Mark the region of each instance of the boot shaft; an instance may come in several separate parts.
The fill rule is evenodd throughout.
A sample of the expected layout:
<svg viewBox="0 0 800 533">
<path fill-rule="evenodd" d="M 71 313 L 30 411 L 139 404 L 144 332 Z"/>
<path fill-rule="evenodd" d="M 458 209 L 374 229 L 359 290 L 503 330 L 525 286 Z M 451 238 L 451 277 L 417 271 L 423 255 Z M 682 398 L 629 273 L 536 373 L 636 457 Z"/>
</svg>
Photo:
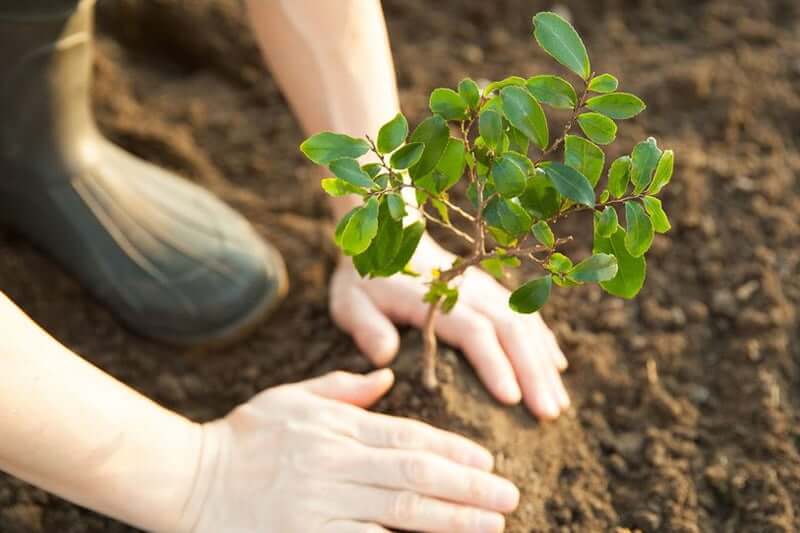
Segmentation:
<svg viewBox="0 0 800 533">
<path fill-rule="evenodd" d="M 77 158 L 83 140 L 95 127 L 90 110 L 89 93 L 92 62 L 92 34 L 94 0 L 16 0 L 16 7 L 0 7 L 0 166 L 15 166 L 14 162 L 26 164 L 61 157 L 65 162 Z"/>
</svg>

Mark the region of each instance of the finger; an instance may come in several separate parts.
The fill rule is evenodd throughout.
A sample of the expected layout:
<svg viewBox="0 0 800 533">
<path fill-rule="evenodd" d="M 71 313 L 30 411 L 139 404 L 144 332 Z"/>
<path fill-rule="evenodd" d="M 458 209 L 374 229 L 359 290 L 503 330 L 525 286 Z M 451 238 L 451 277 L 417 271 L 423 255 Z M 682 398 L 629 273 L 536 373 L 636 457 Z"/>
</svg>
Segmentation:
<svg viewBox="0 0 800 533">
<path fill-rule="evenodd" d="M 346 469 L 347 481 L 389 489 L 406 490 L 456 503 L 502 513 L 512 512 L 519 504 L 519 491 L 510 481 L 484 471 L 458 464 L 431 453 L 414 451 L 372 449 L 364 454 L 349 461 L 352 465 Z"/>
<path fill-rule="evenodd" d="M 379 523 L 384 526 L 428 533 L 501 533 L 505 526 L 505 520 L 501 514 L 451 503 L 420 495 L 410 491 L 397 491 L 354 485 L 347 488 L 349 499 L 341 507 L 341 512 L 361 520 Z"/>
<path fill-rule="evenodd" d="M 493 469 L 494 457 L 488 450 L 464 437 L 438 429 L 424 423 L 413 420 L 366 412 L 356 413 L 357 419 L 355 424 L 343 424 L 337 429 L 342 433 L 368 446 L 389 449 L 426 451 L 458 463 L 487 471 Z"/>
<path fill-rule="evenodd" d="M 543 339 L 542 342 L 547 346 L 555 364 L 560 371 L 564 371 L 568 366 L 568 362 L 563 352 L 560 347 L 556 338 L 552 331 L 547 325 L 538 312 L 531 316 L 532 328 L 537 331 Z"/>
<path fill-rule="evenodd" d="M 346 520 L 335 520 L 337 521 L 328 522 L 323 528 L 322 533 L 390 533 L 388 530 L 375 523 L 358 522 Z"/>
<path fill-rule="evenodd" d="M 366 293 L 358 288 L 351 287 L 345 292 L 332 292 L 330 308 L 335 323 L 344 331 L 352 336 L 360 350 L 377 366 L 385 366 L 393 359 L 399 349 L 399 335 L 396 328 L 388 318 L 375 306 Z"/>
<path fill-rule="evenodd" d="M 329 399 L 348 403 L 361 407 L 369 407 L 388 392 L 394 382 L 394 373 L 388 369 L 382 369 L 363 375 L 338 371 L 327 374 L 318 378 L 299 383 L 298 385 L 319 396 Z"/>
<path fill-rule="evenodd" d="M 491 321 L 467 305 L 456 306 L 450 313 L 439 316 L 436 326 L 437 334 L 447 342 L 461 349 L 491 393 L 500 401 L 507 404 L 515 404 L 520 401 L 522 394 L 511 364 L 498 339 L 497 333 Z"/>
</svg>

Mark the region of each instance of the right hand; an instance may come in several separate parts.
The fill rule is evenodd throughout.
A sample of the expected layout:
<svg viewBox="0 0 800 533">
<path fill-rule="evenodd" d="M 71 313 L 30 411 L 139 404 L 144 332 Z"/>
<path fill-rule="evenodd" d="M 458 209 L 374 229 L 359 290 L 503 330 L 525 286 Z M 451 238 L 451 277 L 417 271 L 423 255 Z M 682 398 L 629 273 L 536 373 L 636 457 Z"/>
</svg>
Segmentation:
<svg viewBox="0 0 800 533">
<path fill-rule="evenodd" d="M 490 453 L 467 439 L 412 420 L 371 413 L 364 409 L 384 395 L 394 382 L 391 370 L 381 370 L 364 376 L 338 372 L 316 379 L 266 390 L 219 421 L 207 424 L 205 450 L 194 493 L 186 508 L 187 531 L 207 533 L 388 533 L 387 527 L 430 533 L 496 533 L 504 531 L 504 514 L 515 509 L 520 495 L 512 483 L 490 473 L 493 461 Z"/>
</svg>

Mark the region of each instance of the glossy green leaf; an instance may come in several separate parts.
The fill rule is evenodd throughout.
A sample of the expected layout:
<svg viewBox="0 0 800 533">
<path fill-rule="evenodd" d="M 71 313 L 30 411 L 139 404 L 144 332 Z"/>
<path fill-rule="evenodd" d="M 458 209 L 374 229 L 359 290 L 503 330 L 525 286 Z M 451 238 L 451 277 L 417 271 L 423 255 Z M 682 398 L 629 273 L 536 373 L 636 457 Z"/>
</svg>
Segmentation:
<svg viewBox="0 0 800 533">
<path fill-rule="evenodd" d="M 498 228 L 509 234 L 513 239 L 525 233 L 530 229 L 532 222 L 530 215 L 515 201 L 506 199 L 501 197 L 494 197 L 487 205 L 484 213 L 487 224 Z"/>
<path fill-rule="evenodd" d="M 610 193 L 607 188 L 601 192 L 601 193 L 598 199 L 598 203 L 603 204 L 607 202 L 610 198 Z"/>
<path fill-rule="evenodd" d="M 407 120 L 402 113 L 398 113 L 395 117 L 381 127 L 378 134 L 377 141 L 377 149 L 382 154 L 387 154 L 392 152 L 405 142 L 409 129 Z"/>
<path fill-rule="evenodd" d="M 380 202 L 378 222 L 378 231 L 366 251 L 354 257 L 353 262 L 362 278 L 369 275 L 377 276 L 392 263 L 401 246 L 403 229 L 402 222 L 393 218 L 388 207 L 388 202 Z"/>
<path fill-rule="evenodd" d="M 466 102 L 470 109 L 474 110 L 478 107 L 480 100 L 480 89 L 476 82 L 471 79 L 467 78 L 461 81 L 458 86 L 458 93 L 465 102 Z"/>
<path fill-rule="evenodd" d="M 521 286 L 510 295 L 509 301 L 509 305 L 515 312 L 527 314 L 533 313 L 539 310 L 547 301 L 550 295 L 552 284 L 552 277 L 548 275 L 530 281 Z"/>
<path fill-rule="evenodd" d="M 334 240 L 337 246 L 341 248 L 342 246 L 342 237 L 347 226 L 351 218 L 359 211 L 360 207 L 355 207 L 343 216 L 339 221 L 335 229 L 335 236 Z"/>
<path fill-rule="evenodd" d="M 519 198 L 521 206 L 533 217 L 539 219 L 549 219 L 558 213 L 561 203 L 561 196 L 552 184 L 550 180 L 542 170 L 537 168 L 537 172 L 527 180 L 525 192 Z"/>
<path fill-rule="evenodd" d="M 653 225 L 654 230 L 658 233 L 666 233 L 671 229 L 671 225 L 667 215 L 663 209 L 661 201 L 657 198 L 649 196 L 645 196 L 642 200 L 646 211 Z"/>
<path fill-rule="evenodd" d="M 358 208 L 349 219 L 341 235 L 341 246 L 346 255 L 357 255 L 367 250 L 378 230 L 378 220 L 379 204 L 376 198 L 372 197 L 363 206 Z"/>
<path fill-rule="evenodd" d="M 389 212 L 392 218 L 396 220 L 402 220 L 406 213 L 405 201 L 399 193 L 390 193 L 386 195 L 386 201 Z"/>
<path fill-rule="evenodd" d="M 551 12 L 541 12 L 534 16 L 533 20 L 534 26 L 534 36 L 539 45 L 558 62 L 565 66 L 585 80 L 589 78 L 591 71 L 589 59 L 585 46 L 580 37 L 570 23 L 560 16 Z"/>
<path fill-rule="evenodd" d="M 617 90 L 618 86 L 618 79 L 611 74 L 605 73 L 591 79 L 588 85 L 588 90 L 597 93 L 610 93 Z"/>
<path fill-rule="evenodd" d="M 489 273 L 496 278 L 501 280 L 506 277 L 505 268 L 510 267 L 518 267 L 521 263 L 517 257 L 507 255 L 503 256 L 494 256 L 481 261 L 481 266 Z"/>
<path fill-rule="evenodd" d="M 576 119 L 581 129 L 590 140 L 598 144 L 605 145 L 612 143 L 615 139 L 617 134 L 617 126 L 614 121 L 602 114 L 594 112 L 581 113 Z"/>
<path fill-rule="evenodd" d="M 500 91 L 504 88 L 512 86 L 516 86 L 521 87 L 525 85 L 525 79 L 518 76 L 511 76 L 501 80 L 492 82 L 487 85 L 484 90 L 484 94 L 487 95 L 495 91 Z"/>
<path fill-rule="evenodd" d="M 504 155 L 492 162 L 491 173 L 498 193 L 507 198 L 512 198 L 520 195 L 524 192 L 526 184 L 526 172 L 524 168 L 520 167 L 518 162 L 514 158 Z"/>
<path fill-rule="evenodd" d="M 449 141 L 450 136 L 450 132 L 446 122 L 440 115 L 434 115 L 421 122 L 411 135 L 410 142 L 420 142 L 424 144 L 425 148 L 419 162 L 409 169 L 409 174 L 413 180 L 423 177 L 432 171 L 440 160 Z"/>
<path fill-rule="evenodd" d="M 618 271 L 618 266 L 616 256 L 604 253 L 597 253 L 582 261 L 569 272 L 568 276 L 571 280 L 579 282 L 602 282 L 612 280 L 616 275 Z"/>
<path fill-rule="evenodd" d="M 642 288 L 646 275 L 646 261 L 644 256 L 634 257 L 629 254 L 625 245 L 626 234 L 624 228 L 618 227 L 616 232 L 609 238 L 595 238 L 593 253 L 606 253 L 616 256 L 618 267 L 617 275 L 613 279 L 600 283 L 604 290 L 613 295 L 629 299 L 634 297 Z"/>
<path fill-rule="evenodd" d="M 608 189 L 615 198 L 621 198 L 627 191 L 630 178 L 631 160 L 630 156 L 621 156 L 614 161 L 610 167 L 608 181 Z"/>
<path fill-rule="evenodd" d="M 463 120 L 467 117 L 468 104 L 457 92 L 447 88 L 436 88 L 431 94 L 429 102 L 429 106 L 432 112 L 441 116 L 447 120 Z"/>
<path fill-rule="evenodd" d="M 497 151 L 502 144 L 504 134 L 501 114 L 493 110 L 485 110 L 479 114 L 479 133 L 490 150 Z"/>
<path fill-rule="evenodd" d="M 658 147 L 656 141 L 653 137 L 649 137 L 648 139 L 639 143 L 635 146 L 631 156 L 631 180 L 634 186 L 634 190 L 637 194 L 646 189 L 650 183 L 655 169 L 662 155 L 662 151 Z"/>
<path fill-rule="evenodd" d="M 629 201 L 625 203 L 626 211 L 626 227 L 625 246 L 632 257 L 639 257 L 645 254 L 652 244 L 654 236 L 654 228 L 649 218 L 640 204 L 634 201 Z"/>
<path fill-rule="evenodd" d="M 526 83 L 527 90 L 541 103 L 560 109 L 573 109 L 577 103 L 577 95 L 572 85 L 561 77 L 550 75 L 540 75 L 529 78 Z"/>
<path fill-rule="evenodd" d="M 520 131 L 513 126 L 509 126 L 507 134 L 509 139 L 509 150 L 523 154 L 527 154 L 529 149 L 529 139 Z"/>
<path fill-rule="evenodd" d="M 425 148 L 424 144 L 420 142 L 414 142 L 405 145 L 395 151 L 392 155 L 390 161 L 390 165 L 393 169 L 400 170 L 405 170 L 417 163 L 422 156 Z"/>
<path fill-rule="evenodd" d="M 413 256 L 422 237 L 425 231 L 425 225 L 420 220 L 403 229 L 401 242 L 398 250 L 391 262 L 384 267 L 377 275 L 384 276 L 390 276 L 404 270 Z"/>
<path fill-rule="evenodd" d="M 446 191 L 452 187 L 460 180 L 463 175 L 466 163 L 466 155 L 463 141 L 455 138 L 450 138 L 449 142 L 434 171 L 415 181 L 415 185 L 433 193 L 438 194 Z"/>
<path fill-rule="evenodd" d="M 553 272 L 558 273 L 565 273 L 569 271 L 573 268 L 573 263 L 570 258 L 561 253 L 557 252 L 551 255 L 548 264 L 548 269 Z"/>
<path fill-rule="evenodd" d="M 580 204 L 585 205 L 590 207 L 594 206 L 595 199 L 593 187 L 587 178 L 579 172 L 573 168 L 556 162 L 553 162 L 543 167 L 547 176 L 553 185 L 560 194 Z"/>
<path fill-rule="evenodd" d="M 355 159 L 347 158 L 341 158 L 331 162 L 329 167 L 335 176 L 357 187 L 371 188 L 375 187 L 375 183 L 370 177 L 361 167 Z"/>
<path fill-rule="evenodd" d="M 606 206 L 604 210 L 601 213 L 595 212 L 595 235 L 600 237 L 607 238 L 614 234 L 618 226 L 618 216 L 614 207 L 610 206 Z"/>
<path fill-rule="evenodd" d="M 369 175 L 369 177 L 374 179 L 380 174 L 384 167 L 379 163 L 367 163 L 360 168 Z"/>
<path fill-rule="evenodd" d="M 547 147 L 549 140 L 548 123 L 540 104 L 527 90 L 514 86 L 503 88 L 501 93 L 503 112 L 510 123 L 538 146 L 543 149 Z"/>
<path fill-rule="evenodd" d="M 370 146 L 364 139 L 357 139 L 346 135 L 329 132 L 322 132 L 311 137 L 304 141 L 300 146 L 301 151 L 305 154 L 307 158 L 316 163 L 322 165 L 327 165 L 332 161 L 343 158 L 356 158 L 360 157 L 369 151 Z"/>
<path fill-rule="evenodd" d="M 555 243 L 555 237 L 552 230 L 547 222 L 542 219 L 533 225 L 532 232 L 537 241 L 547 248 L 552 248 Z"/>
<path fill-rule="evenodd" d="M 564 159 L 566 165 L 576 170 L 588 179 L 592 187 L 596 186 L 602 174 L 605 161 L 605 154 L 600 148 L 588 140 L 578 136 L 572 135 L 567 135 L 564 142 Z"/>
<path fill-rule="evenodd" d="M 672 150 L 665 150 L 661 156 L 655 170 L 654 176 L 649 188 L 648 189 L 648 194 L 656 194 L 662 190 L 670 181 L 673 175 L 674 161 L 674 154 Z"/>
<path fill-rule="evenodd" d="M 586 100 L 586 105 L 592 110 L 603 114 L 611 118 L 618 120 L 631 118 L 637 115 L 647 107 L 640 98 L 630 93 L 617 92 L 593 97 Z"/>
<path fill-rule="evenodd" d="M 339 197 L 351 194 L 363 194 L 367 191 L 363 188 L 357 187 L 339 178 L 326 178 L 321 180 L 322 189 L 330 196 L 335 197 Z"/>
</svg>

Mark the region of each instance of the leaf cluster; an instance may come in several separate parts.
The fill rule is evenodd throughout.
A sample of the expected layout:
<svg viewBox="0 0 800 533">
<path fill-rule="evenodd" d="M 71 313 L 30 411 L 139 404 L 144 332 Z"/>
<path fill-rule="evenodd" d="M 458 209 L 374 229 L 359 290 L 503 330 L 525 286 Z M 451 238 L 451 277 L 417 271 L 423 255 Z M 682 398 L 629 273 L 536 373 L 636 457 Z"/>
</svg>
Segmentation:
<svg viewBox="0 0 800 533">
<path fill-rule="evenodd" d="M 311 161 L 328 167 L 333 175 L 321 182 L 329 196 L 359 195 L 364 202 L 339 220 L 335 234 L 336 244 L 352 258 L 361 276 L 390 276 L 400 272 L 411 273 L 407 267 L 429 222 L 444 226 L 471 245 L 472 253 L 457 260 L 449 270 L 434 273 L 424 300 L 447 311 L 457 303 L 458 292 L 451 282 L 468 267 L 478 265 L 499 279 L 526 260 L 538 264 L 544 273 L 514 290 L 508 303 L 513 310 L 524 313 L 536 312 L 547 301 L 553 286 L 568 287 L 597 282 L 610 294 L 632 299 L 642 288 L 646 273 L 645 256 L 656 234 L 670 230 L 670 222 L 657 195 L 671 181 L 675 156 L 671 150 L 662 150 L 653 137 L 640 141 L 631 152 L 607 164 L 604 148 L 616 140 L 619 122 L 635 117 L 645 109 L 645 103 L 634 94 L 618 90 L 619 82 L 612 74 L 594 74 L 583 42 L 573 27 L 556 13 L 543 12 L 533 17 L 534 37 L 541 48 L 569 71 L 566 75 L 540 74 L 527 78 L 513 76 L 481 86 L 466 78 L 455 88 L 435 88 L 428 103 L 432 114 L 410 131 L 406 118 L 400 113 L 382 126 L 375 140 L 325 132 L 312 136 L 300 148 Z M 557 221 L 582 210 L 593 211 L 593 255 L 576 263 L 562 249 L 574 236 L 556 236 Z M 571 114 L 560 135 L 554 137 L 546 109 L 568 110 Z M 465 180 L 471 209 L 462 208 L 450 201 L 449 190 Z M 406 223 L 410 211 L 419 211 L 418 220 Z M 362 164 L 357 160 L 370 152 L 373 162 Z M 452 222 L 458 216 L 463 224 Z"/>
</svg>

